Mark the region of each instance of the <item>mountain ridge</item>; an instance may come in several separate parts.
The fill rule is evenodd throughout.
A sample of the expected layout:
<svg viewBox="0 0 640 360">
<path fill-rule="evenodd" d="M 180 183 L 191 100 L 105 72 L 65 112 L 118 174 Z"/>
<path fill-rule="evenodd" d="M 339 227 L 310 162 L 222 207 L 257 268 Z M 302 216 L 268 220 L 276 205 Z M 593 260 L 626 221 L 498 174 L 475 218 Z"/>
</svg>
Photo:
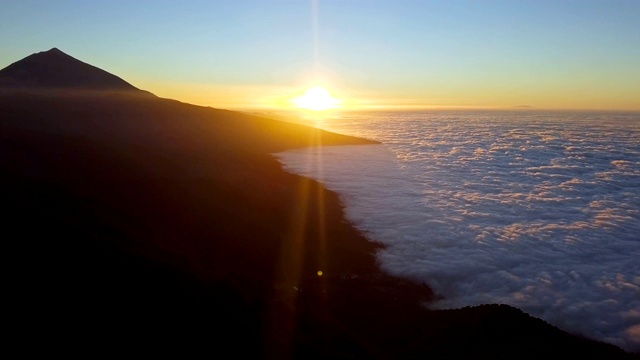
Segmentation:
<svg viewBox="0 0 640 360">
<path fill-rule="evenodd" d="M 11 275 L 5 291 L 16 321 L 8 321 L 14 337 L 31 347 L 35 343 L 49 350 L 47 341 L 66 348 L 88 343 L 96 349 L 124 349 L 129 338 L 144 352 L 162 352 L 173 344 L 183 353 L 193 347 L 218 354 L 226 351 L 251 358 L 408 358 L 427 357 L 469 359 L 524 358 L 538 359 L 552 354 L 575 358 L 630 358 L 614 345 L 579 339 L 513 307 L 494 305 L 439 311 L 429 310 L 422 304 L 435 296 L 428 287 L 381 272 L 374 253 L 382 246 L 369 241 L 345 220 L 344 207 L 337 195 L 316 181 L 285 172 L 271 153 L 297 147 L 375 143 L 310 127 L 224 110 L 202 107 L 163 98 L 128 96 L 137 91 L 126 91 L 112 97 L 104 88 L 63 87 L 82 90 L 70 93 L 24 78 L 32 89 L 54 89 L 49 92 L 4 92 L 0 94 L 0 189 L 6 237 L 4 243 Z M 85 68 L 55 48 L 43 53 L 72 65 Z M 141 334 L 154 340 L 146 344 Z"/>
</svg>

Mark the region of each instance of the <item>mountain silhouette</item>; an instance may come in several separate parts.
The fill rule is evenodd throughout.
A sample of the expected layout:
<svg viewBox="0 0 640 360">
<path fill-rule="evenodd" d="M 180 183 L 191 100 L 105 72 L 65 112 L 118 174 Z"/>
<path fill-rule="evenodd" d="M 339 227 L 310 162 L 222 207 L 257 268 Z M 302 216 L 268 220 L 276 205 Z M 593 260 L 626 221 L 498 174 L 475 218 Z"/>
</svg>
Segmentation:
<svg viewBox="0 0 640 360">
<path fill-rule="evenodd" d="M 347 221 L 341 199 L 319 182 L 286 172 L 272 154 L 290 149 L 326 145 L 371 145 L 376 142 L 338 134 L 298 124 L 150 96 L 117 77 L 54 49 L 27 57 L 0 71 L 0 186 L 3 264 L 8 275 L 2 286 L 6 314 L 2 325 L 10 329 L 8 343 L 20 348 L 31 347 L 69 351 L 88 349 L 166 354 L 177 349 L 183 357 L 226 354 L 249 359 L 381 359 L 412 358 L 489 359 L 591 358 L 622 359 L 633 358 L 615 346 L 574 336 L 509 306 L 492 305 L 441 311 L 427 309 L 423 304 L 436 297 L 428 287 L 382 272 L 375 255 L 382 246 L 370 241 Z"/>
<path fill-rule="evenodd" d="M 0 71 L 0 88 L 49 89 L 107 90 L 112 91 L 142 91 L 117 76 L 96 67 L 83 62 L 55 48 L 46 51 L 40 52 L 31 55 L 8 66 Z"/>
</svg>

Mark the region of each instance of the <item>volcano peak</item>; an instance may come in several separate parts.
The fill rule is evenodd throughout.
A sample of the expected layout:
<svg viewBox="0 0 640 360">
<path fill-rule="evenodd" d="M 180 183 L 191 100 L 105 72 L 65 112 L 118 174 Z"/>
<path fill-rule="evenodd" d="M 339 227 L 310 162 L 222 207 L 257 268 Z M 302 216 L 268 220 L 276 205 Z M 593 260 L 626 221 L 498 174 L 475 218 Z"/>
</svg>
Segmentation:
<svg viewBox="0 0 640 360">
<path fill-rule="evenodd" d="M 126 91 L 140 91 L 140 90 L 119 77 L 94 66 L 81 61 L 65 53 L 54 46 L 51 50 L 35 53 L 9 65 L 0 71 L 0 88 L 41 89 L 62 89 L 93 90 Z"/>
</svg>

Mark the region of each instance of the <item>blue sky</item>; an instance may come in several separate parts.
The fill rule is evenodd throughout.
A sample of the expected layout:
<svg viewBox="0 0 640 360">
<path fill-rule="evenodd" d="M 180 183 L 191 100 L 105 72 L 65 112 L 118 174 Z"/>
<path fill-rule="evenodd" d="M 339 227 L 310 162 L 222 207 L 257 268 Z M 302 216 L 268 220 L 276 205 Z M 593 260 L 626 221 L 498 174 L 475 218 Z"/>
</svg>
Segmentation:
<svg viewBox="0 0 640 360">
<path fill-rule="evenodd" d="M 160 95 L 206 105 L 227 107 L 276 106 L 318 81 L 355 106 L 451 106 L 506 107 L 524 104 L 544 108 L 601 108 L 640 109 L 640 1 L 545 1 L 446 1 L 306 0 L 198 1 L 0 1 L 0 68 L 32 53 L 56 47 L 77 58 L 123 77 L 135 85 Z"/>
</svg>

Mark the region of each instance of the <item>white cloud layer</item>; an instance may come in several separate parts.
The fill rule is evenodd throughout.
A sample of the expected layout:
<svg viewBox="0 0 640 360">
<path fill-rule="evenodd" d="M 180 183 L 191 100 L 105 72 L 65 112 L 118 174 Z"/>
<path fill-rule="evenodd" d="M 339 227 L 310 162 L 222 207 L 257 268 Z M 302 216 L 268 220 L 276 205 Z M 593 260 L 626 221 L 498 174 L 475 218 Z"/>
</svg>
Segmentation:
<svg viewBox="0 0 640 360">
<path fill-rule="evenodd" d="M 327 120 L 322 126 L 328 130 L 380 140 L 385 145 L 345 146 L 305 149 L 276 154 L 287 170 L 315 178 L 341 194 L 349 219 L 371 239 L 388 245 L 378 256 L 383 268 L 391 273 L 426 283 L 445 298 L 434 305 L 440 309 L 487 303 L 504 303 L 516 306 L 565 330 L 609 342 L 633 351 L 640 351 L 640 114 L 510 112 L 434 113 L 395 113 L 355 114 Z"/>
</svg>

